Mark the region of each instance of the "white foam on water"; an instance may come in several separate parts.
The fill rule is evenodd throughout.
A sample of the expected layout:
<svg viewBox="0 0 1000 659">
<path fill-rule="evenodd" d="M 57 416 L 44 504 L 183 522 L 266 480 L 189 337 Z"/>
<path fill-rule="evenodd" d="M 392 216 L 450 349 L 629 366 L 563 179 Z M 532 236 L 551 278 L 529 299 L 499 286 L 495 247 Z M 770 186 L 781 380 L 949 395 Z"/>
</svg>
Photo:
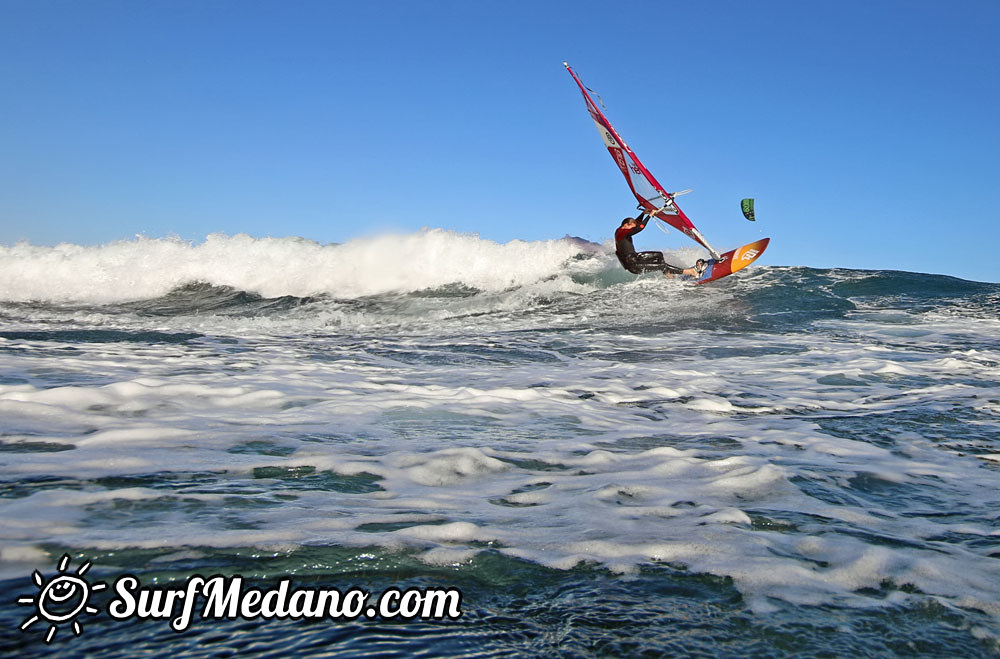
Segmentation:
<svg viewBox="0 0 1000 659">
<path fill-rule="evenodd" d="M 562 570 L 590 562 L 626 574 L 651 563 L 668 563 L 729 578 L 759 612 L 769 610 L 775 597 L 792 603 L 887 606 L 912 591 L 993 613 L 1000 597 L 1000 566 L 974 541 L 997 534 L 997 452 L 947 444 L 934 427 L 956 414 L 973 414 L 962 442 L 998 431 L 996 326 L 987 323 L 975 349 L 947 337 L 964 326 L 960 320 L 917 316 L 910 320 L 923 336 L 885 334 L 897 317 L 824 320 L 805 331 L 776 333 L 669 324 L 700 313 L 724 322 L 737 306 L 731 289 L 700 291 L 648 278 L 611 284 L 578 307 L 571 293 L 556 304 L 530 306 L 528 288 L 557 281 L 567 254 L 559 244 L 493 247 L 501 260 L 552 254 L 517 275 L 529 283 L 510 293 L 508 279 L 482 271 L 479 288 L 498 291 L 486 304 L 493 316 L 461 315 L 477 305 L 464 297 L 426 324 L 399 320 L 421 303 L 408 298 L 389 312 L 405 329 L 361 334 L 337 325 L 318 331 L 316 309 L 290 320 L 195 317 L 146 318 L 126 313 L 97 319 L 129 330 L 194 331 L 210 326 L 224 331 L 178 343 L 90 342 L 58 337 L 7 339 L 0 351 L 0 399 L 5 449 L 0 455 L 5 484 L 21 485 L 15 496 L 0 498 L 0 557 L 31 558 L 46 542 L 85 549 L 334 545 L 411 550 L 431 565 L 465 564 L 483 547 Z M 319 270 L 333 247 L 280 243 Z M 237 272 L 230 284 L 250 291 L 252 273 L 216 264 L 216 273 Z M 445 251 L 465 238 L 435 233 L 420 239 Z M 193 245 L 152 246 L 183 261 Z M 412 284 L 421 290 L 447 278 L 444 270 Z M 362 286 L 340 272 L 342 289 L 361 295 Z M 110 259 L 113 252 L 66 255 L 67 259 Z M 244 259 L 262 245 L 228 246 Z M 282 285 L 286 294 L 301 282 L 294 273 Z M 94 327 L 75 316 L 60 327 Z M 150 287 L 176 285 L 157 274 Z M 377 284 L 384 291 L 398 284 L 390 276 Z"/>
</svg>

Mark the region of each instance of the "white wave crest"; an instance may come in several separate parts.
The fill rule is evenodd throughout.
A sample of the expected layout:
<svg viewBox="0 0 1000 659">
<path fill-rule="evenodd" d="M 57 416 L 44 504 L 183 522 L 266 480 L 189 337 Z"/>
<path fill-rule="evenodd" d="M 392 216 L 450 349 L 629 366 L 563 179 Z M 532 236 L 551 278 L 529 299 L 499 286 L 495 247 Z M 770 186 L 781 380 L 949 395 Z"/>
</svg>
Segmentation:
<svg viewBox="0 0 1000 659">
<path fill-rule="evenodd" d="M 255 238 L 245 234 L 234 235 L 212 234 L 199 244 L 175 238 L 152 239 L 143 237 L 96 246 L 62 244 L 52 247 L 22 243 L 8 247 L 0 246 L 0 299 L 10 301 L 107 303 L 156 298 L 188 283 L 201 282 L 257 293 L 265 297 L 328 295 L 345 298 L 392 293 L 404 293 L 456 284 L 491 292 L 524 286 L 572 272 L 593 274 L 607 268 L 612 263 L 607 248 L 575 238 L 541 241 L 515 240 L 501 244 L 472 235 L 437 229 L 425 229 L 412 234 L 375 236 L 342 244 L 321 244 L 297 237 Z M 573 260 L 578 254 L 601 254 L 599 259 Z"/>
</svg>

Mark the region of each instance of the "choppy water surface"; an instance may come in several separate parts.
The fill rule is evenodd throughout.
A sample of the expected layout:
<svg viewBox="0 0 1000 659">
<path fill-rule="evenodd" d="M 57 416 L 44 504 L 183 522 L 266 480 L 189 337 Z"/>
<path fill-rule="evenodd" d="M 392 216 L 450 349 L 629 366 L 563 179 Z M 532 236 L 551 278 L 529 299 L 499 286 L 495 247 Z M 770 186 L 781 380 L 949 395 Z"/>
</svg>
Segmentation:
<svg viewBox="0 0 1000 659">
<path fill-rule="evenodd" d="M 709 287 L 624 274 L 602 247 L 573 240 L 500 244 L 433 230 L 378 244 L 321 246 L 305 241 L 215 237 L 201 245 L 145 240 L 100 247 L 4 247 L 0 255 L 0 572 L 8 602 L 0 608 L 0 648 L 71 656 L 134 656 L 141 653 L 355 656 L 362 653 L 482 656 L 536 655 L 789 654 L 994 656 L 1000 646 L 1000 286 L 922 274 L 756 267 Z M 456 622 L 201 621 L 177 635 L 161 620 L 125 623 L 87 616 L 80 638 L 62 629 L 47 649 L 38 630 L 18 631 L 27 611 L 15 598 L 33 592 L 32 570 L 50 575 L 64 552 L 93 561 L 95 579 L 130 572 L 162 584 L 198 573 L 240 574 L 265 585 L 286 574 L 303 583 L 365 588 L 455 586 L 463 591 L 463 617 Z M 371 262 L 392 245 L 407 257 Z"/>
</svg>

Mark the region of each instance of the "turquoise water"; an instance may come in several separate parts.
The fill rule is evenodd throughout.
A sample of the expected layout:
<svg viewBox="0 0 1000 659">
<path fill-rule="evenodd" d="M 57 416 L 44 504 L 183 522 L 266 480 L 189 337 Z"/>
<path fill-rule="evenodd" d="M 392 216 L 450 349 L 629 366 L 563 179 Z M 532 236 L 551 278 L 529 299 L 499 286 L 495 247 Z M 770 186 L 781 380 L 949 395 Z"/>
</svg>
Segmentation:
<svg viewBox="0 0 1000 659">
<path fill-rule="evenodd" d="M 209 247 L 150 240 L 77 250 L 56 259 L 42 248 L 5 251 L 0 287 L 0 576 L 7 603 L 0 606 L 0 648 L 24 656 L 422 656 L 996 656 L 1000 648 L 1000 286 L 911 273 L 755 267 L 708 288 L 622 273 L 603 248 L 571 240 L 501 246 L 440 231 L 407 237 L 429 252 L 471 252 L 467 276 L 428 263 L 411 265 L 410 277 L 356 278 L 360 246 L 217 238 Z M 16 600 L 41 595 L 32 571 L 51 580 L 65 552 L 72 572 L 89 559 L 91 583 L 134 574 L 146 585 L 182 585 L 194 574 L 242 575 L 266 591 L 287 575 L 301 588 L 459 588 L 463 596 L 459 620 L 207 620 L 196 617 L 185 633 L 172 632 L 166 620 L 116 621 L 106 613 L 112 592 L 93 593 L 77 637 L 66 620 L 46 646 L 47 619 L 19 630 L 36 607 Z"/>
</svg>

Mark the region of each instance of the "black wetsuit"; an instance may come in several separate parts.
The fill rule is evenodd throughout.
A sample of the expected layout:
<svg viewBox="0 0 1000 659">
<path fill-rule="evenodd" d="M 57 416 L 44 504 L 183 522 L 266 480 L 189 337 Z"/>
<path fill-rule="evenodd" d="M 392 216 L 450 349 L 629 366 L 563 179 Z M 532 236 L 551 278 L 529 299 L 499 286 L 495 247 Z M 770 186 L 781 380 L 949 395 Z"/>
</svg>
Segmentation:
<svg viewBox="0 0 1000 659">
<path fill-rule="evenodd" d="M 615 231 L 616 255 L 625 269 L 634 274 L 656 271 L 681 274 L 683 269 L 666 263 L 662 252 L 656 251 L 650 251 L 636 252 L 631 237 L 644 229 L 650 218 L 643 213 L 636 219 L 637 225 L 631 229 L 621 226 Z"/>
</svg>

